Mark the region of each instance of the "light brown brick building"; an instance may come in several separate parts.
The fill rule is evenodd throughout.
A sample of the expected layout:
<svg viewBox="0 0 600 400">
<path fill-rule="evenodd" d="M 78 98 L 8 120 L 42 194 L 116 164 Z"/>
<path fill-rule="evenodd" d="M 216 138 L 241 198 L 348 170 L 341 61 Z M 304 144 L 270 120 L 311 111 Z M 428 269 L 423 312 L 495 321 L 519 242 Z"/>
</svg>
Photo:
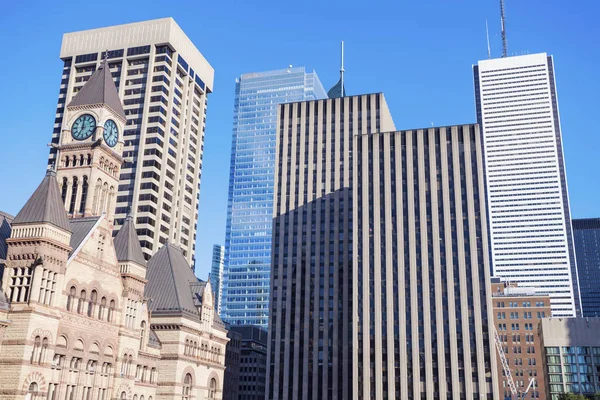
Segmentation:
<svg viewBox="0 0 600 400">
<path fill-rule="evenodd" d="M 108 68 L 104 62 L 68 105 L 65 114 L 70 129 L 63 130 L 58 147 L 57 166 L 49 170 L 36 190 L 15 218 L 0 212 L 0 399 L 99 400 L 222 399 L 225 346 L 228 340 L 224 326 L 214 311 L 214 301 L 210 284 L 196 279 L 180 248 L 166 242 L 146 264 L 131 214 L 126 218 L 117 235 L 113 238 L 116 187 L 122 162 L 122 132 L 127 121 Z"/>
<path fill-rule="evenodd" d="M 538 295 L 530 288 L 519 287 L 515 284 L 509 284 L 501 281 L 497 278 L 492 278 L 492 293 L 494 322 L 517 390 L 524 391 L 529 384 L 531 379 L 535 377 L 535 391 L 532 387 L 523 398 L 546 400 L 545 381 L 543 377 L 543 353 L 539 333 L 539 325 L 542 318 L 551 317 L 550 300 L 548 296 Z M 499 393 L 503 399 L 512 395 L 502 364 L 498 357 Z"/>
</svg>

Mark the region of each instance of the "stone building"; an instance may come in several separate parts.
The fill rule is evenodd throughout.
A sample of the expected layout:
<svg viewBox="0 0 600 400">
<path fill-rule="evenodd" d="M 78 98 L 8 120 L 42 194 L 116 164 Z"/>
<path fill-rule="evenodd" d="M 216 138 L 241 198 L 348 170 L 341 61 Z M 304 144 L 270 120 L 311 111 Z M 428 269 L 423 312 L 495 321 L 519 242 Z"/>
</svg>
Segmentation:
<svg viewBox="0 0 600 400">
<path fill-rule="evenodd" d="M 0 399 L 96 400 L 221 399 L 224 368 L 224 351 L 227 340 L 225 327 L 214 312 L 214 300 L 209 282 L 202 282 L 195 277 L 180 248 L 167 242 L 146 264 L 131 214 L 127 217 L 117 235 L 113 238 L 113 221 L 119 172 L 122 161 L 122 134 L 126 121 L 124 112 L 109 70 L 103 63 L 68 105 L 65 112 L 68 122 L 60 137 L 56 167 L 49 169 L 41 183 L 14 219 L 5 213 L 0 214 L 0 371 Z"/>
</svg>

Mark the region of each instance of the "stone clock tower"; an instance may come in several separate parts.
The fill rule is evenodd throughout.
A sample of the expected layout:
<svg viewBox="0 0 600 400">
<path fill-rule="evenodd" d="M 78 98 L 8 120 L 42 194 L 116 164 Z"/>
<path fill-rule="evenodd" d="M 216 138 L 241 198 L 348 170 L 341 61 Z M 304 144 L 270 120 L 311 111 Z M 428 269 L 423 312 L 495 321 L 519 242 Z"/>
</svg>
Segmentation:
<svg viewBox="0 0 600 400">
<path fill-rule="evenodd" d="M 104 60 L 99 67 L 67 106 L 60 141 L 58 146 L 59 154 L 56 167 L 57 177 L 63 202 L 69 218 L 97 216 L 105 212 L 109 223 L 113 223 L 120 169 L 123 162 L 122 154 L 123 144 L 122 137 L 126 119 L 125 113 L 106 60 Z"/>
</svg>

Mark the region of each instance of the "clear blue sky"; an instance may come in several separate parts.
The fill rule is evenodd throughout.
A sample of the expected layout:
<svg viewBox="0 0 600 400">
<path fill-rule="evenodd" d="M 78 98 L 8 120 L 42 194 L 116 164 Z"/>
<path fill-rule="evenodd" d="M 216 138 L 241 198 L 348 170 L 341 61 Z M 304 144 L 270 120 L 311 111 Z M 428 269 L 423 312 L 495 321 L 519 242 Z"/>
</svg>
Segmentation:
<svg viewBox="0 0 600 400">
<path fill-rule="evenodd" d="M 227 194 L 235 78 L 243 73 L 303 65 L 316 71 L 327 90 L 338 80 L 339 40 L 345 40 L 345 84 L 349 94 L 384 92 L 398 129 L 475 122 L 475 114 L 471 65 L 486 56 L 485 19 L 489 20 L 493 56 L 500 56 L 498 0 L 344 1 L 327 0 L 298 2 L 253 0 L 247 1 L 107 1 L 36 1 L 4 3 L 0 17 L 0 35 L 3 39 L 0 67 L 3 94 L 0 98 L 0 181 L 0 210 L 16 214 L 42 178 L 45 170 L 63 63 L 58 59 L 62 33 L 171 16 L 175 19 L 215 69 L 214 93 L 210 95 L 206 132 L 197 244 L 197 274 L 204 279 L 208 274 L 213 243 L 224 243 Z M 599 165 L 600 129 L 596 117 L 600 115 L 600 54 L 599 50 L 600 26 L 597 21 L 600 5 L 597 1 L 506 0 L 509 54 L 545 52 L 554 55 L 571 205 L 573 217 L 600 217 L 600 169 Z"/>
</svg>

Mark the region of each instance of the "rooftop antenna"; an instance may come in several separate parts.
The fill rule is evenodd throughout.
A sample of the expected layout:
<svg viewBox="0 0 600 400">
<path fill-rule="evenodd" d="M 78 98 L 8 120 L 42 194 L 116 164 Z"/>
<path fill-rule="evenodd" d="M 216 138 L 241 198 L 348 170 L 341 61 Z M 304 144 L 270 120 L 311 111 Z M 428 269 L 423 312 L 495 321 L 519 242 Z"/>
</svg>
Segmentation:
<svg viewBox="0 0 600 400">
<path fill-rule="evenodd" d="M 340 71 L 341 87 L 343 92 L 344 92 L 344 71 L 345 73 L 344 66 L 344 41 L 341 41 L 341 67 Z M 342 96 L 345 96 L 345 94 L 346 93 L 342 93 Z"/>
<path fill-rule="evenodd" d="M 490 59 L 491 59 L 491 51 L 490 44 L 488 26 L 488 22 L 486 18 L 486 29 L 487 47 L 487 58 Z"/>
<path fill-rule="evenodd" d="M 507 57 L 507 42 L 505 26 L 505 9 L 504 0 L 500 0 L 501 25 L 502 49 L 502 56 L 503 58 Z"/>
</svg>

